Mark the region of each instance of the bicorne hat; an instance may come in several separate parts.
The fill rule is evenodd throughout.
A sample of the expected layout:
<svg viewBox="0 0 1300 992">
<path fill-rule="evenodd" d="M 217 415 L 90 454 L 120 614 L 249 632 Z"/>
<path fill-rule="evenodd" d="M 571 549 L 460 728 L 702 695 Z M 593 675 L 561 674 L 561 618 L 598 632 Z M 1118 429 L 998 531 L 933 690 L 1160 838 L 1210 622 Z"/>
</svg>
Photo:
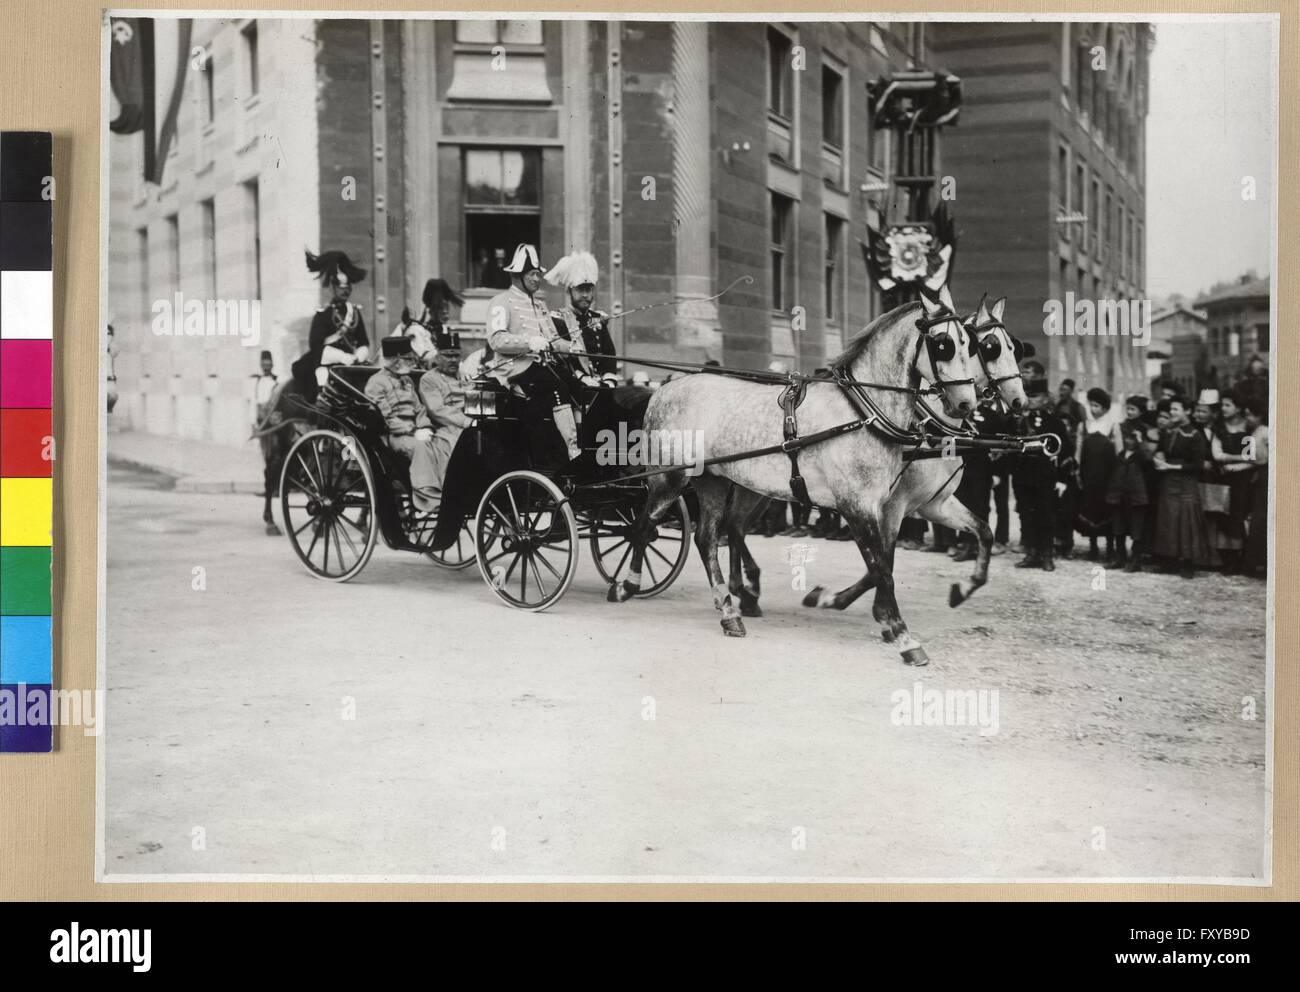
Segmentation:
<svg viewBox="0 0 1300 992">
<path fill-rule="evenodd" d="M 542 269 L 537 249 L 534 245 L 521 243 L 516 248 L 510 265 L 504 266 L 502 271 L 513 274 L 524 274 L 534 269 Z"/>
<path fill-rule="evenodd" d="M 354 264 L 345 252 L 338 250 L 329 250 L 316 255 L 307 250 L 306 254 L 306 266 L 310 272 L 319 276 L 322 285 L 329 285 L 335 281 L 339 272 L 346 275 L 350 283 L 359 283 L 365 278 L 366 270 Z"/>
</svg>

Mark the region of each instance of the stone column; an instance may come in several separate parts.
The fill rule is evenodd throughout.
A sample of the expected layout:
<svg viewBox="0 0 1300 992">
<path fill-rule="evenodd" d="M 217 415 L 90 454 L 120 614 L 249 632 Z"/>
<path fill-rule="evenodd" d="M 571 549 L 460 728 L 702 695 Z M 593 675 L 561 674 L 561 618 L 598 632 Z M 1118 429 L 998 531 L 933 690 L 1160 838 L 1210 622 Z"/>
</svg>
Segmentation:
<svg viewBox="0 0 1300 992">
<path fill-rule="evenodd" d="M 673 164 L 676 290 L 679 297 L 701 299 L 714 294 L 714 269 L 711 242 L 713 203 L 712 185 L 713 143 L 709 97 L 709 24 L 696 21 L 680 21 L 673 24 L 672 74 L 673 78 Z M 707 351 L 711 357 L 721 358 L 722 340 L 716 303 L 688 304 L 677 309 L 677 345 Z"/>
<path fill-rule="evenodd" d="M 437 165 L 436 156 L 440 119 L 435 104 L 435 21 L 409 20 L 403 23 L 403 170 L 405 178 L 405 241 L 407 285 L 404 299 L 418 301 L 425 280 L 440 274 Z"/>
<path fill-rule="evenodd" d="M 565 253 L 577 250 L 591 250 L 592 228 L 591 207 L 592 203 L 590 65 L 588 23 L 580 20 L 562 21 L 563 107 L 561 120 L 564 148 L 565 227 Z"/>
</svg>

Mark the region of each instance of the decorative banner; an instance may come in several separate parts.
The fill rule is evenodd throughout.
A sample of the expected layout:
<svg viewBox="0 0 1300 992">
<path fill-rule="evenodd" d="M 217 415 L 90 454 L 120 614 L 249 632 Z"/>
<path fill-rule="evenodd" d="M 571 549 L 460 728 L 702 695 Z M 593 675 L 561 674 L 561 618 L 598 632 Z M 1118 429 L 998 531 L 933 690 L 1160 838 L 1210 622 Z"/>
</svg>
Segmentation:
<svg viewBox="0 0 1300 992">
<path fill-rule="evenodd" d="M 0 136 L 0 752 L 49 752 L 52 748 L 51 538 L 52 522 L 52 339 L 53 335 L 51 134 L 45 132 L 6 132 Z"/>
<path fill-rule="evenodd" d="M 862 246 L 869 274 L 884 293 L 900 286 L 922 285 L 935 292 L 949 280 L 955 243 L 955 233 L 946 202 L 941 202 L 929 220 L 888 225 L 883 231 L 868 227 L 868 241 Z"/>
</svg>

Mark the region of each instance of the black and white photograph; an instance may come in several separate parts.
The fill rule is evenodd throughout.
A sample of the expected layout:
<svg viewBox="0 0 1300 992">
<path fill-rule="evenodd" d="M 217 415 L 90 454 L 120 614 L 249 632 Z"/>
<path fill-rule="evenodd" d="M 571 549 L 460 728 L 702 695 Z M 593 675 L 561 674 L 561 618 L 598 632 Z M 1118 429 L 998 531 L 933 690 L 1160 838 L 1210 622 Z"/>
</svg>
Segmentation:
<svg viewBox="0 0 1300 992">
<path fill-rule="evenodd" d="M 1030 15 L 506 13 L 105 12 L 101 48 L 101 589 L 96 877 L 97 881 L 1166 882 L 1267 886 L 1272 878 L 1274 477 L 1270 470 L 1278 143 L 1278 16 L 1145 14 L 1126 11 L 1103 20 Z"/>
</svg>

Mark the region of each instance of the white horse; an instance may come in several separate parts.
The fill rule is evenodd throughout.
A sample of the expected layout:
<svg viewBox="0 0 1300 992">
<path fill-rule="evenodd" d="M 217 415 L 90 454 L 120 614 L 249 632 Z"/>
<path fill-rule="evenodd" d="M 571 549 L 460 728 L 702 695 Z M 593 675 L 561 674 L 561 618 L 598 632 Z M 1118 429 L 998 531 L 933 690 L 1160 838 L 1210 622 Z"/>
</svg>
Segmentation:
<svg viewBox="0 0 1300 992">
<path fill-rule="evenodd" d="M 868 570 L 861 589 L 876 587 L 873 615 L 886 641 L 897 644 L 906 663 L 925 664 L 928 657 L 901 617 L 893 590 L 893 549 L 902 514 L 891 489 L 904 465 L 902 439 L 912 423 L 914 403 L 931 382 L 947 416 L 962 421 L 975 410 L 977 358 L 972 340 L 945 289 L 940 302 L 928 300 L 899 307 L 873 321 L 831 365 L 832 374 L 846 381 L 811 381 L 797 415 L 801 437 L 830 432 L 857 422 L 859 426 L 800 449 L 800 470 L 812 504 L 837 509 L 849 526 Z M 776 447 L 772 454 L 710 463 L 693 480 L 684 467 L 650 477 L 648 497 L 633 534 L 634 551 L 626 578 L 611 585 L 610 600 L 625 601 L 638 590 L 644 550 L 656 522 L 689 483 L 698 492 L 700 511 L 695 538 L 727 636 L 745 636 L 742 614 L 718 563 L 719 536 L 725 528 L 732 542 L 732 573 L 737 576 L 743 556 L 742 507 L 732 503 L 765 497 L 792 500 L 790 460 L 779 448 L 783 440 L 783 412 L 778 400 L 785 386 L 701 373 L 662 385 L 649 402 L 644 429 L 667 438 L 698 430 L 706 440 L 708 459 Z"/>
</svg>

